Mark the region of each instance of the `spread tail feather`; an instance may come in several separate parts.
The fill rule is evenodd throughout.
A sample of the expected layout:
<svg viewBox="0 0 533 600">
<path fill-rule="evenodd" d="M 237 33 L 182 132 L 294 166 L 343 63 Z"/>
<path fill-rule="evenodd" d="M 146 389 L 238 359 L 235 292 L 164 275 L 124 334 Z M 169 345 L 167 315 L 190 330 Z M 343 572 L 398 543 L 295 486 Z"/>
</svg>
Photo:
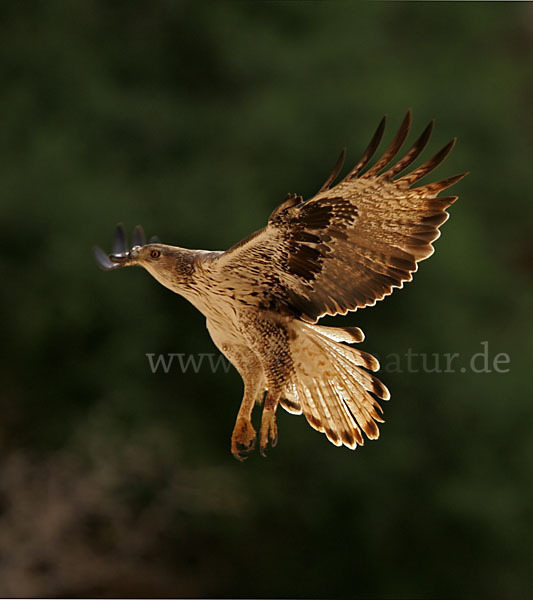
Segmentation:
<svg viewBox="0 0 533 600">
<path fill-rule="evenodd" d="M 363 431 L 369 439 L 377 439 L 380 433 L 376 422 L 383 423 L 382 410 L 377 399 L 388 400 L 390 396 L 389 391 L 370 371 L 378 371 L 379 362 L 371 355 L 345 344 L 363 341 L 363 332 L 357 327 L 338 328 L 321 326 L 298 322 L 293 324 L 296 335 L 291 345 L 295 369 L 295 373 L 283 391 L 281 405 L 292 414 L 304 414 L 310 425 L 315 429 L 326 434 L 327 438 L 337 446 L 344 445 L 352 449 L 364 444 Z"/>
</svg>

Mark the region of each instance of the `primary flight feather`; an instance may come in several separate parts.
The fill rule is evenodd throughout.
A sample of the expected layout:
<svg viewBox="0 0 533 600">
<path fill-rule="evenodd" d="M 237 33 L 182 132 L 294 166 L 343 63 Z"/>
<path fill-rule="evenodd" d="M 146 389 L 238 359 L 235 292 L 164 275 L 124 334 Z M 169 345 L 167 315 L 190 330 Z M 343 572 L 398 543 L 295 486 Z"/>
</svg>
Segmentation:
<svg viewBox="0 0 533 600">
<path fill-rule="evenodd" d="M 427 145 L 433 125 L 432 121 L 402 158 L 393 162 L 409 133 L 412 114 L 409 110 L 389 147 L 373 165 L 368 168 L 384 133 L 385 117 L 380 123 L 366 151 L 352 170 L 337 185 L 333 185 L 343 166 L 344 151 L 318 193 L 308 201 L 293 193 L 270 215 L 267 225 L 224 252 L 192 250 L 162 244 L 153 237 L 147 245 L 139 225 L 134 232 L 132 247 L 128 250 L 122 226 L 116 228 L 112 255 L 94 248 L 97 263 L 106 270 L 135 265 L 144 267 L 163 285 L 186 298 L 205 315 L 207 328 L 215 344 L 240 373 L 244 383 L 244 395 L 233 432 L 231 448 L 235 457 L 242 460 L 255 448 L 257 434 L 250 420 L 254 404 L 264 402 L 259 439 L 261 454 L 277 443 L 276 411 L 279 404 L 292 414 L 304 414 L 310 425 L 327 436 L 333 444 L 353 448 L 364 443 L 363 432 L 370 440 L 379 437 L 377 422 L 383 422 L 379 401 L 390 398 L 387 388 L 371 373 L 380 369 L 376 358 L 347 344 L 362 342 L 364 335 L 358 327 L 327 327 L 315 325 L 322 316 L 341 314 L 375 304 L 413 276 L 418 262 L 430 256 L 441 225 L 449 218 L 446 210 L 458 197 L 437 197 L 440 192 L 459 181 L 465 173 L 438 182 L 414 186 L 417 182 L 440 164 L 452 150 L 455 140 L 417 168 L 402 175 Z"/>
</svg>

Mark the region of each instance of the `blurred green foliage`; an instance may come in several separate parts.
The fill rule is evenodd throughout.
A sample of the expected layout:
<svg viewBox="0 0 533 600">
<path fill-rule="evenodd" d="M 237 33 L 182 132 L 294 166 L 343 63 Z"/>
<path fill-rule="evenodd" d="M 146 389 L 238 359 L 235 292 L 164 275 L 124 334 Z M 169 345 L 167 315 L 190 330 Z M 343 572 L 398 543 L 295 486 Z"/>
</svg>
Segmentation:
<svg viewBox="0 0 533 600">
<path fill-rule="evenodd" d="M 1 296 L 3 343 L 0 439 L 5 464 L 0 481 L 0 593 L 7 595 L 111 595 L 393 598 L 480 597 L 526 598 L 531 589 L 532 486 L 533 452 L 531 400 L 533 215 L 530 180 L 533 142 L 533 12 L 530 4 L 468 3 L 223 2 L 215 3 L 66 1 L 1 4 L 0 174 L 2 183 Z M 414 283 L 373 308 L 339 321 L 360 325 L 368 336 L 362 347 L 380 357 L 408 351 L 471 356 L 487 339 L 491 354 L 510 354 L 509 373 L 381 373 L 392 394 L 380 440 L 354 452 L 335 448 L 299 418 L 279 414 L 280 442 L 267 461 L 255 456 L 240 465 L 229 454 L 229 439 L 242 391 L 237 373 L 151 373 L 145 353 L 214 352 L 200 313 L 135 269 L 105 275 L 96 268 L 90 250 L 94 242 L 108 249 L 115 222 L 142 223 L 148 234 L 180 246 L 222 250 L 259 227 L 288 191 L 311 195 L 326 177 L 341 147 L 348 146 L 348 163 L 356 162 L 383 114 L 390 114 L 389 137 L 409 106 L 414 110 L 414 136 L 435 116 L 438 121 L 430 149 L 436 151 L 456 134 L 459 144 L 435 176 L 472 171 L 452 192 L 460 194 L 432 259 L 422 265 Z M 58 512 L 69 522 L 60 531 Z"/>
</svg>

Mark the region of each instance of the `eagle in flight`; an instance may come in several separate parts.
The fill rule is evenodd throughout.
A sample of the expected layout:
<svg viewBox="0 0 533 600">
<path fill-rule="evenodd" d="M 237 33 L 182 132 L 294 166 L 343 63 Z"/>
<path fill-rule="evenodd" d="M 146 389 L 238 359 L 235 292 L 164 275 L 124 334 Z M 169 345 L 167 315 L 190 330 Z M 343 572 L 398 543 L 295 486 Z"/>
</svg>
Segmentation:
<svg viewBox="0 0 533 600">
<path fill-rule="evenodd" d="M 142 266 L 161 284 L 188 299 L 206 318 L 207 329 L 217 347 L 235 367 L 244 381 L 244 393 L 232 435 L 231 451 L 241 461 L 255 448 L 257 435 L 251 420 L 254 405 L 264 403 L 258 442 L 262 456 L 278 440 L 276 413 L 279 404 L 291 414 L 304 414 L 309 424 L 336 445 L 353 449 L 364 443 L 363 432 L 370 440 L 379 437 L 378 423 L 384 422 L 379 401 L 391 398 L 387 387 L 371 373 L 379 369 L 378 361 L 371 355 L 350 345 L 363 342 L 364 334 L 358 327 L 326 327 L 315 324 L 322 316 L 342 314 L 372 305 L 411 280 L 419 262 L 434 253 L 432 243 L 440 236 L 439 227 L 449 218 L 446 210 L 458 197 L 437 197 L 439 193 L 459 181 L 465 173 L 434 183 L 415 185 L 443 161 L 454 146 L 455 138 L 425 163 L 405 173 L 426 146 L 433 127 L 433 120 L 403 157 L 393 162 L 409 133 L 412 111 L 408 111 L 394 139 L 381 157 L 369 167 L 386 128 L 384 116 L 361 159 L 341 181 L 334 184 L 344 164 L 344 149 L 330 175 L 314 197 L 306 200 L 292 193 L 271 213 L 266 226 L 225 251 L 192 250 L 160 243 L 157 237 L 146 243 L 142 227 L 136 226 L 129 250 L 121 224 L 115 232 L 111 255 L 95 246 L 95 257 L 101 269 L 111 270 L 127 266 Z"/>
</svg>

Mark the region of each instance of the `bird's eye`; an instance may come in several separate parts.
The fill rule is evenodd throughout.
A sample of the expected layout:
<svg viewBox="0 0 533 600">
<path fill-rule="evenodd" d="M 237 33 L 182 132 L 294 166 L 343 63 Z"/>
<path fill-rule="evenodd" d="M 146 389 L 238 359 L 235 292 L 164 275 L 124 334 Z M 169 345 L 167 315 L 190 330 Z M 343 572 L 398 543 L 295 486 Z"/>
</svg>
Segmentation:
<svg viewBox="0 0 533 600">
<path fill-rule="evenodd" d="M 160 257 L 161 253 L 159 250 L 155 250 L 155 249 L 150 252 L 150 254 L 151 258 L 156 259 Z"/>
</svg>

